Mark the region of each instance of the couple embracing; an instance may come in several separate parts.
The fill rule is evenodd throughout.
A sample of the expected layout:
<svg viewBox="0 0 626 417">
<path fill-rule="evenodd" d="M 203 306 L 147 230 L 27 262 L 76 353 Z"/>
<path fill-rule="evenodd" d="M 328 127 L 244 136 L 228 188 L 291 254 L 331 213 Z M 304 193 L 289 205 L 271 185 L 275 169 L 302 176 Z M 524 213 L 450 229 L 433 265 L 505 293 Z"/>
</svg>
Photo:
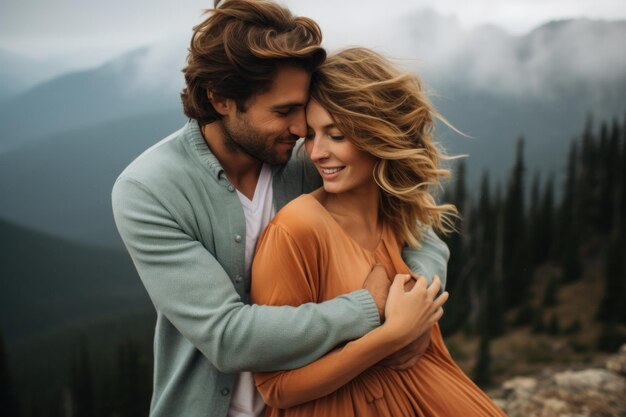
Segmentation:
<svg viewBox="0 0 626 417">
<path fill-rule="evenodd" d="M 455 207 L 435 202 L 430 190 L 449 172 L 439 166 L 442 157 L 431 132 L 438 115 L 426 97 L 416 76 L 400 71 L 379 54 L 361 47 L 349 49 L 327 56 L 321 45 L 321 31 L 312 19 L 293 16 L 287 9 L 269 1 L 229 0 L 212 9 L 207 19 L 194 29 L 185 74 L 186 86 L 181 96 L 188 124 L 143 153 L 119 176 L 113 190 L 113 208 L 117 227 L 156 309 L 154 384 L 151 417 L 347 416 L 500 416 L 504 415 L 457 366 L 446 349 L 438 324 L 448 294 L 443 290 L 448 250 L 432 230 L 446 231 Z"/>
</svg>

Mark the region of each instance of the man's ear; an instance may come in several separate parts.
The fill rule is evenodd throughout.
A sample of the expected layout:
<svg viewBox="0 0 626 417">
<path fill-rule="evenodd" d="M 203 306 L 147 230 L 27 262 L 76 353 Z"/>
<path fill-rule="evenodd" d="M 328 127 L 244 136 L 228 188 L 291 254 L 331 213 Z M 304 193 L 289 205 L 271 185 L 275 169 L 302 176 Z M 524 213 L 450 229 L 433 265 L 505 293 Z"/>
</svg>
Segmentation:
<svg viewBox="0 0 626 417">
<path fill-rule="evenodd" d="M 223 116 L 228 116 L 236 107 L 234 100 L 215 94 L 212 90 L 207 90 L 207 96 L 209 100 L 213 106 L 216 112 Z"/>
</svg>

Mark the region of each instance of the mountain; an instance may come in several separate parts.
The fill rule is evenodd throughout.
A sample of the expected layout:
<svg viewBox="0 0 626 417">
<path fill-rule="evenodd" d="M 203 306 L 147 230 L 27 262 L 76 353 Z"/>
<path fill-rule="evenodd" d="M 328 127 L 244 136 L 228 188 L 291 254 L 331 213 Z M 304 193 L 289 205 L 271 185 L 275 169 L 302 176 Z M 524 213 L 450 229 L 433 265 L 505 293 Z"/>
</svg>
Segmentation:
<svg viewBox="0 0 626 417">
<path fill-rule="evenodd" d="M 70 325 L 109 316 L 119 315 L 125 312 L 147 311 L 150 307 L 149 300 L 127 254 L 121 250 L 109 250 L 76 244 L 4 221 L 0 221 L 0 262 L 2 266 L 2 279 L 0 283 L 0 327 L 7 342 L 49 331 Z"/>
<path fill-rule="evenodd" d="M 52 78 L 68 71 L 69 67 L 62 61 L 50 59 L 41 60 L 31 58 L 2 49 L 0 49 L 0 103 L 25 91 L 39 83 Z"/>
<path fill-rule="evenodd" d="M 66 74 L 39 85 L 0 104 L 0 152 L 16 148 L 34 141 L 58 133 L 131 116 L 151 113 L 174 107 L 179 105 L 179 94 L 183 84 L 182 75 L 180 71 L 184 64 L 185 45 L 175 40 L 169 43 L 165 42 L 157 47 L 145 47 L 127 53 L 95 69 L 80 71 Z"/>
<path fill-rule="evenodd" d="M 178 109 L 137 116 L 57 134 L 31 144 L 0 154 L 0 193 L 3 197 L 0 206 L 0 217 L 24 225 L 68 239 L 79 240 L 88 244 L 121 248 L 121 243 L 114 226 L 111 209 L 110 194 L 114 181 L 125 166 L 144 150 L 169 133 L 181 127 L 185 121 Z"/>
</svg>

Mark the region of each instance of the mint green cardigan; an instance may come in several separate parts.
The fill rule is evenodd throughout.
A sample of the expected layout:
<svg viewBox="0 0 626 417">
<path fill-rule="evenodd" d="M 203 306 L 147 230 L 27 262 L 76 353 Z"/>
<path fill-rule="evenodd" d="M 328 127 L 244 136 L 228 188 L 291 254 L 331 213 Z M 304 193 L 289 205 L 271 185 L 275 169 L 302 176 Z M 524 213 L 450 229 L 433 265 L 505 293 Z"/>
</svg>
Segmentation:
<svg viewBox="0 0 626 417">
<path fill-rule="evenodd" d="M 154 381 L 150 417 L 226 417 L 236 373 L 243 371 L 270 371 L 300 367 L 320 357 L 338 344 L 361 336 L 380 324 L 375 304 L 366 290 L 360 290 L 321 304 L 306 304 L 297 308 L 249 305 L 249 284 L 244 277 L 245 219 L 239 199 L 215 156 L 211 153 L 195 121 L 190 121 L 184 127 L 147 150 L 126 168 L 116 181 L 112 194 L 113 211 L 117 227 L 157 313 L 154 343 Z M 274 168 L 273 190 L 276 211 L 300 194 L 311 191 L 321 184 L 318 176 L 303 158 L 293 157 L 286 165 Z M 405 251 L 404 257 L 414 271 L 429 277 L 435 274 L 445 278 L 448 249 L 431 231 L 427 236 L 420 251 Z"/>
</svg>

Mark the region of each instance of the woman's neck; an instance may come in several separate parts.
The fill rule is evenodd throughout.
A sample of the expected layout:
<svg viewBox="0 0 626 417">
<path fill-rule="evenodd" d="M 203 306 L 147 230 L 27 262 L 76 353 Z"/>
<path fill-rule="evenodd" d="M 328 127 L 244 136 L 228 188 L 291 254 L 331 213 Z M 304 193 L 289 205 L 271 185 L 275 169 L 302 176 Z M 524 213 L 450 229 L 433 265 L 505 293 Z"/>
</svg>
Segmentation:
<svg viewBox="0 0 626 417">
<path fill-rule="evenodd" d="M 372 187 L 336 194 L 327 192 L 321 188 L 312 193 L 328 211 L 336 221 L 351 237 L 365 248 L 372 250 L 377 246 L 381 236 L 382 228 L 382 221 L 380 215 L 380 193 L 379 188 L 374 182 Z"/>
</svg>

